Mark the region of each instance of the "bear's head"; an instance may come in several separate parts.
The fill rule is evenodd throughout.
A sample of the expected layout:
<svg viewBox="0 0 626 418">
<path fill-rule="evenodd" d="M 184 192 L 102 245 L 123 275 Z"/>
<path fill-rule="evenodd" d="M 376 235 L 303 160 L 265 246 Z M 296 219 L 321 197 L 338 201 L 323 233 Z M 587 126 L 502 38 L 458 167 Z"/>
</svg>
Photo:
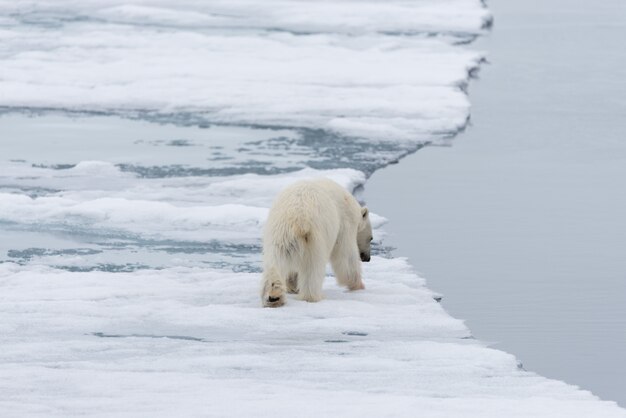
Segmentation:
<svg viewBox="0 0 626 418">
<path fill-rule="evenodd" d="M 365 207 L 361 207 L 361 218 L 359 222 L 357 237 L 357 244 L 361 260 L 364 262 L 369 262 L 371 250 L 372 232 L 368 209 Z"/>
</svg>

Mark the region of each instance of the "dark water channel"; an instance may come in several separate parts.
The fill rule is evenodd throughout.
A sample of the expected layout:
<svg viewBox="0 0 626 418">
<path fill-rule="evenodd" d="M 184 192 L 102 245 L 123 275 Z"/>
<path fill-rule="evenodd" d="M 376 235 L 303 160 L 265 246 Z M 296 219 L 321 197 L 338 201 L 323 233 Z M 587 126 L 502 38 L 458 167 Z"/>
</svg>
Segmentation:
<svg viewBox="0 0 626 418">
<path fill-rule="evenodd" d="M 365 197 L 371 209 L 390 218 L 388 242 L 398 247 L 395 255 L 406 255 L 428 280 L 430 287 L 445 294 L 443 304 L 452 315 L 466 319 L 475 336 L 519 357 L 526 369 L 588 389 L 601 397 L 626 405 L 626 81 L 626 3 L 620 0 L 597 2 L 555 0 L 541 1 L 493 1 L 488 2 L 496 18 L 493 32 L 474 46 L 488 51 L 489 61 L 470 88 L 473 126 L 455 139 L 452 147 L 428 147 L 390 167 L 375 173 L 366 186 Z"/>
</svg>

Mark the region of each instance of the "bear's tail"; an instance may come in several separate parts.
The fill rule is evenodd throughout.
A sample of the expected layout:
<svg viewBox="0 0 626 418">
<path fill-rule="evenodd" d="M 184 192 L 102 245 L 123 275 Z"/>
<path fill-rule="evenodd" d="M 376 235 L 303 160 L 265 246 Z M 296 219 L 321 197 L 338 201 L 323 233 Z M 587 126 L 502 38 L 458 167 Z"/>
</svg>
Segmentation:
<svg viewBox="0 0 626 418">
<path fill-rule="evenodd" d="M 310 223 L 298 218 L 298 220 L 292 223 L 290 228 L 285 229 L 283 237 L 274 241 L 276 246 L 277 254 L 280 258 L 287 262 L 297 261 L 307 254 L 312 238 L 312 227 Z"/>
</svg>

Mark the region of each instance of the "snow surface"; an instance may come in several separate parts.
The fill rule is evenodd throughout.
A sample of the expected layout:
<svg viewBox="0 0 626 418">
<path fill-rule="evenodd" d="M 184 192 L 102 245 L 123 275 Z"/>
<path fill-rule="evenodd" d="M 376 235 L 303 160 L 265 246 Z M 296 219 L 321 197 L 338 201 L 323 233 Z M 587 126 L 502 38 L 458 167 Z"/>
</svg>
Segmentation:
<svg viewBox="0 0 626 418">
<path fill-rule="evenodd" d="M 100 110 L 141 109 L 159 112 L 199 112 L 212 122 L 235 124 L 256 124 L 329 129 L 338 133 L 372 138 L 421 139 L 429 133 L 459 129 L 466 121 L 469 104 L 459 86 L 483 56 L 479 53 L 454 47 L 453 42 L 480 31 L 490 17 L 478 0 L 422 1 L 415 2 L 329 1 L 225 1 L 221 2 L 169 1 L 64 1 L 0 2 L 0 11 L 7 16 L 0 26 L 2 99 L 3 106 Z M 419 36 L 393 36 L 405 32 Z"/>
<path fill-rule="evenodd" d="M 524 371 L 514 357 L 474 340 L 462 321 L 450 317 L 405 259 L 393 258 L 381 241 L 385 219 L 372 212 L 375 239 L 373 262 L 364 265 L 365 291 L 345 292 L 327 278 L 324 301 L 312 305 L 290 297 L 284 309 L 262 309 L 259 298 L 261 229 L 274 195 L 298 179 L 326 176 L 358 195 L 367 178 L 359 162 L 368 159 L 367 169 L 381 167 L 423 143 L 450 136 L 466 124 L 470 105 L 462 89 L 483 55 L 462 46 L 489 27 L 491 16 L 479 0 L 363 1 L 165 1 L 54 1 L 0 1 L 0 93 L 2 149 L 0 158 L 0 417 L 134 416 L 236 416 L 625 417 L 625 411 L 575 387 Z"/>
<path fill-rule="evenodd" d="M 376 258 L 365 269 L 367 292 L 346 292 L 327 281 L 325 300 L 315 305 L 290 298 L 284 309 L 263 309 L 258 306 L 258 274 L 181 267 L 116 274 L 102 272 L 72 273 L 44 267 L 26 268 L 9 263 L 0 265 L 0 306 L 3 313 L 0 361 L 0 406 L 7 416 L 65 416 L 79 414 L 98 416 L 314 416 L 336 414 L 342 416 L 483 416 L 620 417 L 625 413 L 610 402 L 600 402 L 588 392 L 520 370 L 514 357 L 472 340 L 462 322 L 450 317 L 403 259 Z"/>
</svg>

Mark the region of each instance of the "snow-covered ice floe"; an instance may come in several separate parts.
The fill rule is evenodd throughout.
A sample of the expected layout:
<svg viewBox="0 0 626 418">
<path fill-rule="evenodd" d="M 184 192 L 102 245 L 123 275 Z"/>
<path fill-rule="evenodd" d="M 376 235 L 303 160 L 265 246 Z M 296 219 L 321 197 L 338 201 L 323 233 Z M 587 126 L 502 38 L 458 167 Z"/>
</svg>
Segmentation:
<svg viewBox="0 0 626 418">
<path fill-rule="evenodd" d="M 624 416 L 613 403 L 601 402 L 588 392 L 520 370 L 514 356 L 487 347 L 469 338 L 464 323 L 450 317 L 403 259 L 375 258 L 365 269 L 368 291 L 349 293 L 327 281 L 325 300 L 315 305 L 293 299 L 282 309 L 260 309 L 258 297 L 258 274 L 180 267 L 124 273 L 91 272 L 79 273 L 44 267 L 25 267 L 10 263 L 0 264 L 2 348 L 0 355 L 0 407 L 11 416 L 66 416 L 78 413 L 99 416 L 419 416 L 431 417 L 468 416 L 555 417 Z"/>
<path fill-rule="evenodd" d="M 261 232 L 272 199 L 284 187 L 300 179 L 327 176 L 358 195 L 370 173 L 429 142 L 444 141 L 466 125 L 470 107 L 463 89 L 484 55 L 463 46 L 489 28 L 492 16 L 479 0 L 356 1 L 242 0 L 196 2 L 189 0 L 0 1 L 0 407 L 1 417 L 132 416 L 234 416 L 625 417 L 625 411 L 578 388 L 525 371 L 514 357 L 474 340 L 462 321 L 450 317 L 411 266 L 382 244 L 384 217 L 372 213 L 375 239 L 372 262 L 364 265 L 365 292 L 346 292 L 328 278 L 322 303 L 309 304 L 290 297 L 284 309 L 262 309 L 259 299 Z"/>
<path fill-rule="evenodd" d="M 5 16 L 0 28 L 2 48 L 2 104 L 6 106 L 115 111 L 140 109 L 159 113 L 194 112 L 216 123 L 277 125 L 329 130 L 341 134 L 380 138 L 406 139 L 457 129 L 465 124 L 469 103 L 458 86 L 466 81 L 468 71 L 477 67 L 481 54 L 451 45 L 478 33 L 491 17 L 478 0 L 395 2 L 357 1 L 186 1 L 129 1 L 109 0 L 95 1 L 64 0 L 52 2 L 37 1 L 1 2 L 0 12 Z"/>
</svg>

